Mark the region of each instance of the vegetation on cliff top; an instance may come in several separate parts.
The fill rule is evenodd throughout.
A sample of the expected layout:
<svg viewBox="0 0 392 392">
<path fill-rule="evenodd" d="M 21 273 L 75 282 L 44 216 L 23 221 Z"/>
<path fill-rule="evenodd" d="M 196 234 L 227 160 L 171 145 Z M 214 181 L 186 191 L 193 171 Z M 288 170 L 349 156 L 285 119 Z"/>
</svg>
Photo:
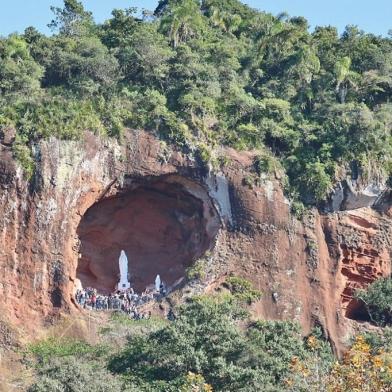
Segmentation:
<svg viewBox="0 0 392 392">
<path fill-rule="evenodd" d="M 12 126 L 17 129 L 15 154 L 32 170 L 26 151 L 38 139 L 51 136 L 75 139 L 85 130 L 120 138 L 126 127 L 148 129 L 189 151 L 200 149 L 205 157 L 217 145 L 230 145 L 238 149 L 258 149 L 280 161 L 288 176 L 290 196 L 312 204 L 324 199 L 332 187 L 340 168 L 348 169 L 352 163 L 366 175 L 373 171 L 388 176 L 391 170 L 392 146 L 391 137 L 392 109 L 390 102 L 392 87 L 392 40 L 365 33 L 350 25 L 340 37 L 334 27 L 318 27 L 310 34 L 306 19 L 283 14 L 276 17 L 250 8 L 235 0 L 161 0 L 155 13 L 144 12 L 143 17 L 136 17 L 137 9 L 114 10 L 111 19 L 96 25 L 91 14 L 76 0 L 64 0 L 64 8 L 53 7 L 52 36 L 41 35 L 34 27 L 27 28 L 23 34 L 0 39 L 0 127 Z"/>
</svg>

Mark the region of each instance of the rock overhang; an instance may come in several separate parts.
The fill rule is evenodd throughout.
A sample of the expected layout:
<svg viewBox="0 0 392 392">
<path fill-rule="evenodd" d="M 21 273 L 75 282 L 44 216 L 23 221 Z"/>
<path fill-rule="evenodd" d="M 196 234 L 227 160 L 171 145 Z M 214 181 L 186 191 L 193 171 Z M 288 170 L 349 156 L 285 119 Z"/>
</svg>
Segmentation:
<svg viewBox="0 0 392 392">
<path fill-rule="evenodd" d="M 137 291 L 141 291 L 154 282 L 155 277 L 158 273 L 168 285 L 174 287 L 182 280 L 188 267 L 212 248 L 220 226 L 220 217 L 205 187 L 199 182 L 177 175 L 165 175 L 152 177 L 126 178 L 121 189 L 98 201 L 89 208 L 81 219 L 77 232 L 80 242 L 80 250 L 76 276 L 84 287 L 91 286 L 106 294 L 113 291 L 118 279 L 118 257 L 122 249 L 128 254 L 130 279 L 133 286 Z"/>
</svg>

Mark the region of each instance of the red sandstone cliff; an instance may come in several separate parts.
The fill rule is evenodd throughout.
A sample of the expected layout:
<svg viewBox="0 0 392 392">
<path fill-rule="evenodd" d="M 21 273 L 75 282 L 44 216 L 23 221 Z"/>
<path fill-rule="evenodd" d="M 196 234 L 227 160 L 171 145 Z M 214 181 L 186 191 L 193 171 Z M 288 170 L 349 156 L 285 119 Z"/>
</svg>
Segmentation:
<svg viewBox="0 0 392 392">
<path fill-rule="evenodd" d="M 0 146 L 0 296 L 0 314 L 5 319 L 29 332 L 58 313 L 78 311 L 71 298 L 78 279 L 104 290 L 110 290 L 117 278 L 115 257 L 123 247 L 130 255 L 135 283 L 141 290 L 158 272 L 171 284 L 177 284 L 185 274 L 185 269 L 202 256 L 207 260 L 205 282 L 199 287 L 207 289 L 217 286 L 230 272 L 248 278 L 264 293 L 262 300 L 253 306 L 254 315 L 266 318 L 299 320 L 306 332 L 315 324 L 320 325 L 338 351 L 343 347 L 350 334 L 357 326 L 354 320 L 363 317 L 361 306 L 352 299 L 354 289 L 365 286 L 377 278 L 391 273 L 391 220 L 388 213 L 379 212 L 369 207 L 338 213 L 322 214 L 313 210 L 300 222 L 291 215 L 289 204 L 276 180 L 265 179 L 252 183 L 253 157 L 251 153 L 239 153 L 229 150 L 223 152 L 228 162 L 224 167 L 210 171 L 190 158 L 174 151 L 151 135 L 131 131 L 122 146 L 113 141 L 100 139 L 88 133 L 81 142 L 51 140 L 40 142 L 35 148 L 37 166 L 36 174 L 30 184 L 25 180 L 10 151 L 10 141 L 2 140 Z"/>
</svg>

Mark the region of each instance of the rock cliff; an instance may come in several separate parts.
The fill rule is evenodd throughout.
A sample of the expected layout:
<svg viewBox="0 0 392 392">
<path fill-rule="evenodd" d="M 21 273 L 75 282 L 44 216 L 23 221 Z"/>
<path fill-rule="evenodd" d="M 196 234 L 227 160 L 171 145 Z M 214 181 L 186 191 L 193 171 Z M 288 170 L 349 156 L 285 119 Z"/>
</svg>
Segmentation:
<svg viewBox="0 0 392 392">
<path fill-rule="evenodd" d="M 130 131 L 121 145 L 112 140 L 101 139 L 87 132 L 81 141 L 61 141 L 54 139 L 39 142 L 34 148 L 36 167 L 34 178 L 28 181 L 23 177 L 23 171 L 12 157 L 10 140 L 4 134 L 0 144 L 0 235 L 0 312 L 3 318 L 31 333 L 34 328 L 51 320 L 60 312 L 80 312 L 72 299 L 77 284 L 92 285 L 109 292 L 117 280 L 116 257 L 125 248 L 131 259 L 131 276 L 137 289 L 142 290 L 158 273 L 174 288 L 186 288 L 185 270 L 200 258 L 204 260 L 205 275 L 199 290 L 213 290 L 230 274 L 240 275 L 252 281 L 263 293 L 262 299 L 251 307 L 256 317 L 299 320 L 306 333 L 316 324 L 322 327 L 337 352 L 341 351 L 350 334 L 366 316 L 358 303 L 353 298 L 353 291 L 391 272 L 392 225 L 387 200 L 379 210 L 369 207 L 324 214 L 312 209 L 300 222 L 290 212 L 290 207 L 277 180 L 265 178 L 249 181 L 256 176 L 253 163 L 255 157 L 249 152 L 239 153 L 229 149 L 224 151 L 225 163 L 221 168 L 212 170 L 191 157 L 173 150 L 150 134 L 139 131 Z"/>
</svg>

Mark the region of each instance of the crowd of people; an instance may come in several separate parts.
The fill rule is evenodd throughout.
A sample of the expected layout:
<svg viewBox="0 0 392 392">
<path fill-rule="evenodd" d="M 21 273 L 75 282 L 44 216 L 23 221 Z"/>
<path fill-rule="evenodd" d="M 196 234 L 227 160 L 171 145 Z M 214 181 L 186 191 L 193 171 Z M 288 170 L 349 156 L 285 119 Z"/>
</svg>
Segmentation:
<svg viewBox="0 0 392 392">
<path fill-rule="evenodd" d="M 78 289 L 75 294 L 75 299 L 78 304 L 85 309 L 100 311 L 107 311 L 109 310 L 120 311 L 130 316 L 131 318 L 136 320 L 150 317 L 150 311 L 146 314 L 140 310 L 142 306 L 152 301 L 157 300 L 166 295 L 166 289 L 163 283 L 159 286 L 159 290 L 156 289 L 152 290 L 146 289 L 142 294 L 138 294 L 131 288 L 124 291 L 118 291 L 112 294 L 107 295 L 99 294 L 95 288 L 89 287 L 85 289 Z"/>
</svg>

